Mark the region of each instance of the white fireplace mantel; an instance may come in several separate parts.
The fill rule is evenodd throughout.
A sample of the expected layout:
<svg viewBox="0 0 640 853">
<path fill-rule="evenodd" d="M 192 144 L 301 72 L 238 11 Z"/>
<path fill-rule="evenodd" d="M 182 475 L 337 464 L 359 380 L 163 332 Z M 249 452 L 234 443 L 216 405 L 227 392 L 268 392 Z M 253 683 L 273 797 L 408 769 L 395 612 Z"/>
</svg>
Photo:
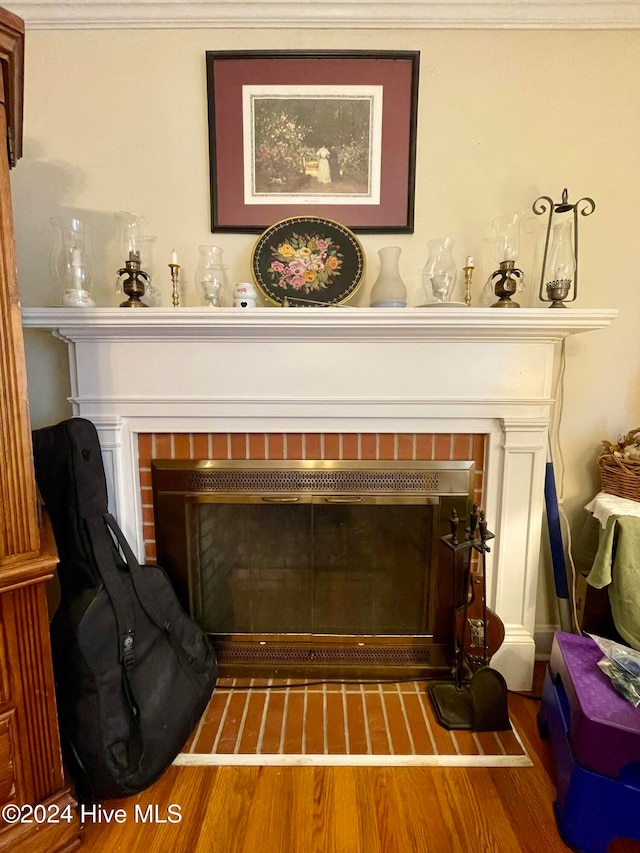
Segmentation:
<svg viewBox="0 0 640 853">
<path fill-rule="evenodd" d="M 218 336 L 226 340 L 237 338 L 293 340 L 302 336 L 307 340 L 317 340 L 383 338 L 391 340 L 426 339 L 476 340 L 497 339 L 531 339 L 559 341 L 568 335 L 607 327 L 617 315 L 617 309 L 550 309 L 490 310 L 485 308 L 453 309 L 430 309 L 420 308 L 396 309 L 348 308 L 343 306 L 326 308 L 259 309 L 161 308 L 130 310 L 114 308 L 24 308 L 22 312 L 24 327 L 57 330 L 58 336 L 72 340 L 87 338 L 126 339 L 164 338 L 189 339 Z"/>
<path fill-rule="evenodd" d="M 368 308 L 258 309 L 97 309 L 24 308 L 23 326 L 50 330 L 69 345 L 73 414 L 91 419 L 99 430 L 112 506 L 127 535 L 142 556 L 142 526 L 137 463 L 137 435 L 142 432 L 218 432 L 485 433 L 484 509 L 496 539 L 488 563 L 488 602 L 505 623 L 506 640 L 491 663 L 503 672 L 511 689 L 527 689 L 531 683 L 535 650 L 533 637 L 548 438 L 556 348 L 567 336 L 608 327 L 618 313 L 612 309 L 372 309 Z"/>
</svg>

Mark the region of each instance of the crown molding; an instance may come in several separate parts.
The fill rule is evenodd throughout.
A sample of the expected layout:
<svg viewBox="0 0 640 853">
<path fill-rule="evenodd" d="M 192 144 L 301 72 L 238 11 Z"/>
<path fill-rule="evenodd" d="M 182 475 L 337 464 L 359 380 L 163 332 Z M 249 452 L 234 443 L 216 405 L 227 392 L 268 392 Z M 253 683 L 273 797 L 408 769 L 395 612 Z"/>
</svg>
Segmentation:
<svg viewBox="0 0 640 853">
<path fill-rule="evenodd" d="M 531 0 L 451 0 L 444 2 L 425 0 L 378 2 L 374 0 L 326 0 L 322 5 L 322 17 L 318 19 L 317 8 L 306 7 L 297 0 L 205 0 L 201 2 L 181 2 L 177 0 L 117 0 L 110 2 L 103 0 L 57 0 L 53 2 L 25 0 L 11 4 L 11 11 L 25 20 L 28 29 L 39 30 L 94 29 L 256 28 L 263 29 L 317 29 L 329 23 L 334 31 L 342 24 L 354 29 L 456 28 L 467 29 L 640 29 L 640 3 L 636 0 Z"/>
</svg>

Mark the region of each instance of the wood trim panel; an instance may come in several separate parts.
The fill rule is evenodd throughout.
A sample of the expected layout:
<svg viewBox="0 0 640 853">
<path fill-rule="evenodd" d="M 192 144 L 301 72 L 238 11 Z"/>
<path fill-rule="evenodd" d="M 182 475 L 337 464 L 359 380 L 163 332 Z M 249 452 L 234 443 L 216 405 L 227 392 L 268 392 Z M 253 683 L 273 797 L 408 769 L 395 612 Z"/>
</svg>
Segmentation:
<svg viewBox="0 0 640 853">
<path fill-rule="evenodd" d="M 8 645 L 7 651 L 11 688 L 11 704 L 18 708 L 17 729 L 22 756 L 25 802 L 36 803 L 56 793 L 64 784 L 54 697 L 55 695 L 52 668 L 46 598 L 43 584 L 36 584 L 3 594 L 0 600 L 0 613 Z"/>
<path fill-rule="evenodd" d="M 2 102 L 5 106 L 9 134 L 11 141 L 9 148 L 9 164 L 12 168 L 22 155 L 23 117 L 24 61 L 24 42 L 25 26 L 21 18 L 3 9 L 0 18 L 0 61 L 2 69 L 2 81 L 3 85 Z"/>
<path fill-rule="evenodd" d="M 15 15 L 0 8 L 0 135 L 7 140 L 7 155 L 0 154 L 0 396 L 0 533 L 0 766 L 0 804 L 70 806 L 69 821 L 21 823 L 0 827 L 0 850 L 17 853 L 56 853 L 77 847 L 80 827 L 75 804 L 65 783 L 57 720 L 45 582 L 53 573 L 58 559 L 50 538 L 44 535 L 41 542 L 37 506 L 20 305 L 18 289 L 9 168 L 21 154 L 24 50 L 24 23 Z"/>
<path fill-rule="evenodd" d="M 61 814 L 68 805 L 74 813 L 70 821 L 63 820 L 58 823 L 28 824 L 16 824 L 0 831 L 0 850 L 9 853 L 68 853 L 79 848 L 81 843 L 79 821 L 75 811 L 75 802 L 67 790 L 55 796 L 50 798 L 41 803 L 46 810 L 54 807 L 54 813 Z"/>
<path fill-rule="evenodd" d="M 58 557 L 50 521 L 47 512 L 42 510 L 41 519 L 42 523 L 39 528 L 40 551 L 37 556 L 27 561 L 16 562 L 12 565 L 8 563 L 0 567 L 0 593 L 35 583 L 43 583 L 53 578 L 58 562 Z"/>
<path fill-rule="evenodd" d="M 4 706 L 9 700 L 11 695 L 8 663 L 7 656 L 7 639 L 5 633 L 5 625 L 0 621 L 0 707 Z"/>
<path fill-rule="evenodd" d="M 16 755 L 15 720 L 15 709 L 11 709 L 0 715 L 0 802 L 18 801 L 20 793 L 18 787 L 15 764 Z M 4 824 L 0 817 L 0 827 Z"/>
<path fill-rule="evenodd" d="M 3 460 L 3 471 L 0 480 L 0 567 L 33 558 L 38 552 L 39 542 L 28 401 L 26 390 L 26 371 L 17 278 L 9 170 L 6 165 L 0 171 L 0 386 L 3 390 L 0 411 L 0 456 Z M 22 85 L 23 63 L 23 43 L 15 16 L 0 16 L 0 67 L 2 71 L 2 88 L 8 111 L 0 110 L 0 138 L 7 138 L 8 131 L 7 114 L 14 124 L 13 131 L 21 131 L 22 111 L 17 106 Z"/>
</svg>

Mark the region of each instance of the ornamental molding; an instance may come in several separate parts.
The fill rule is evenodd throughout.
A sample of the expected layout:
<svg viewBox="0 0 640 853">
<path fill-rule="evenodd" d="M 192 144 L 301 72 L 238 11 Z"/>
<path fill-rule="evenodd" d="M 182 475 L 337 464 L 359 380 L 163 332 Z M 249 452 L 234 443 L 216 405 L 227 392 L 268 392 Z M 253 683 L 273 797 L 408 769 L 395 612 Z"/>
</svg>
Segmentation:
<svg viewBox="0 0 640 853">
<path fill-rule="evenodd" d="M 636 0 L 545 0 L 498 2 L 494 0 L 451 0 L 444 2 L 429 0 L 378 2 L 371 0 L 328 0 L 322 4 L 322 21 L 330 21 L 333 31 L 341 24 L 353 29 L 457 28 L 472 29 L 640 29 L 640 3 Z M 202 2 L 181 2 L 177 0 L 147 0 L 106 2 L 102 0 L 57 0 L 53 2 L 25 0 L 11 4 L 11 11 L 24 19 L 28 29 L 38 30 L 115 29 L 253 28 L 266 29 L 318 29 L 318 16 L 298 0 L 206 0 Z"/>
<path fill-rule="evenodd" d="M 558 342 L 567 336 L 605 328 L 617 318 L 618 309 L 574 309 L 552 310 L 541 308 L 507 311 L 478 308 L 427 310 L 419 308 L 392 309 L 384 308 L 321 307 L 305 309 L 262 308 L 249 310 L 230 308 L 218 309 L 185 307 L 178 310 L 171 308 L 146 308 L 141 319 L 136 311 L 123 311 L 119 308 L 22 308 L 23 328 L 48 329 L 65 341 L 163 341 L 223 340 L 280 342 L 339 341 L 345 342 L 420 341 L 505 342 Z"/>
</svg>

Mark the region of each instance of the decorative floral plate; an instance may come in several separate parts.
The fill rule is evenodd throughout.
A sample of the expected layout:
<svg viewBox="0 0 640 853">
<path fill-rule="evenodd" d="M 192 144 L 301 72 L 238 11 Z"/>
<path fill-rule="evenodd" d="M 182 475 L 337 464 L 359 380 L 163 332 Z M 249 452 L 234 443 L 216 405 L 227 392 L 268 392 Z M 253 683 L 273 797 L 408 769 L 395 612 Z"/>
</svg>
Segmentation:
<svg viewBox="0 0 640 853">
<path fill-rule="evenodd" d="M 346 227 L 337 222 L 319 217 L 301 216 L 286 219 L 274 224 L 260 236 L 254 248 L 252 258 L 252 273 L 257 285 L 268 300 L 280 305 L 287 304 L 294 306 L 324 306 L 340 304 L 354 294 L 364 277 L 364 255 L 362 247 L 355 235 Z"/>
</svg>

